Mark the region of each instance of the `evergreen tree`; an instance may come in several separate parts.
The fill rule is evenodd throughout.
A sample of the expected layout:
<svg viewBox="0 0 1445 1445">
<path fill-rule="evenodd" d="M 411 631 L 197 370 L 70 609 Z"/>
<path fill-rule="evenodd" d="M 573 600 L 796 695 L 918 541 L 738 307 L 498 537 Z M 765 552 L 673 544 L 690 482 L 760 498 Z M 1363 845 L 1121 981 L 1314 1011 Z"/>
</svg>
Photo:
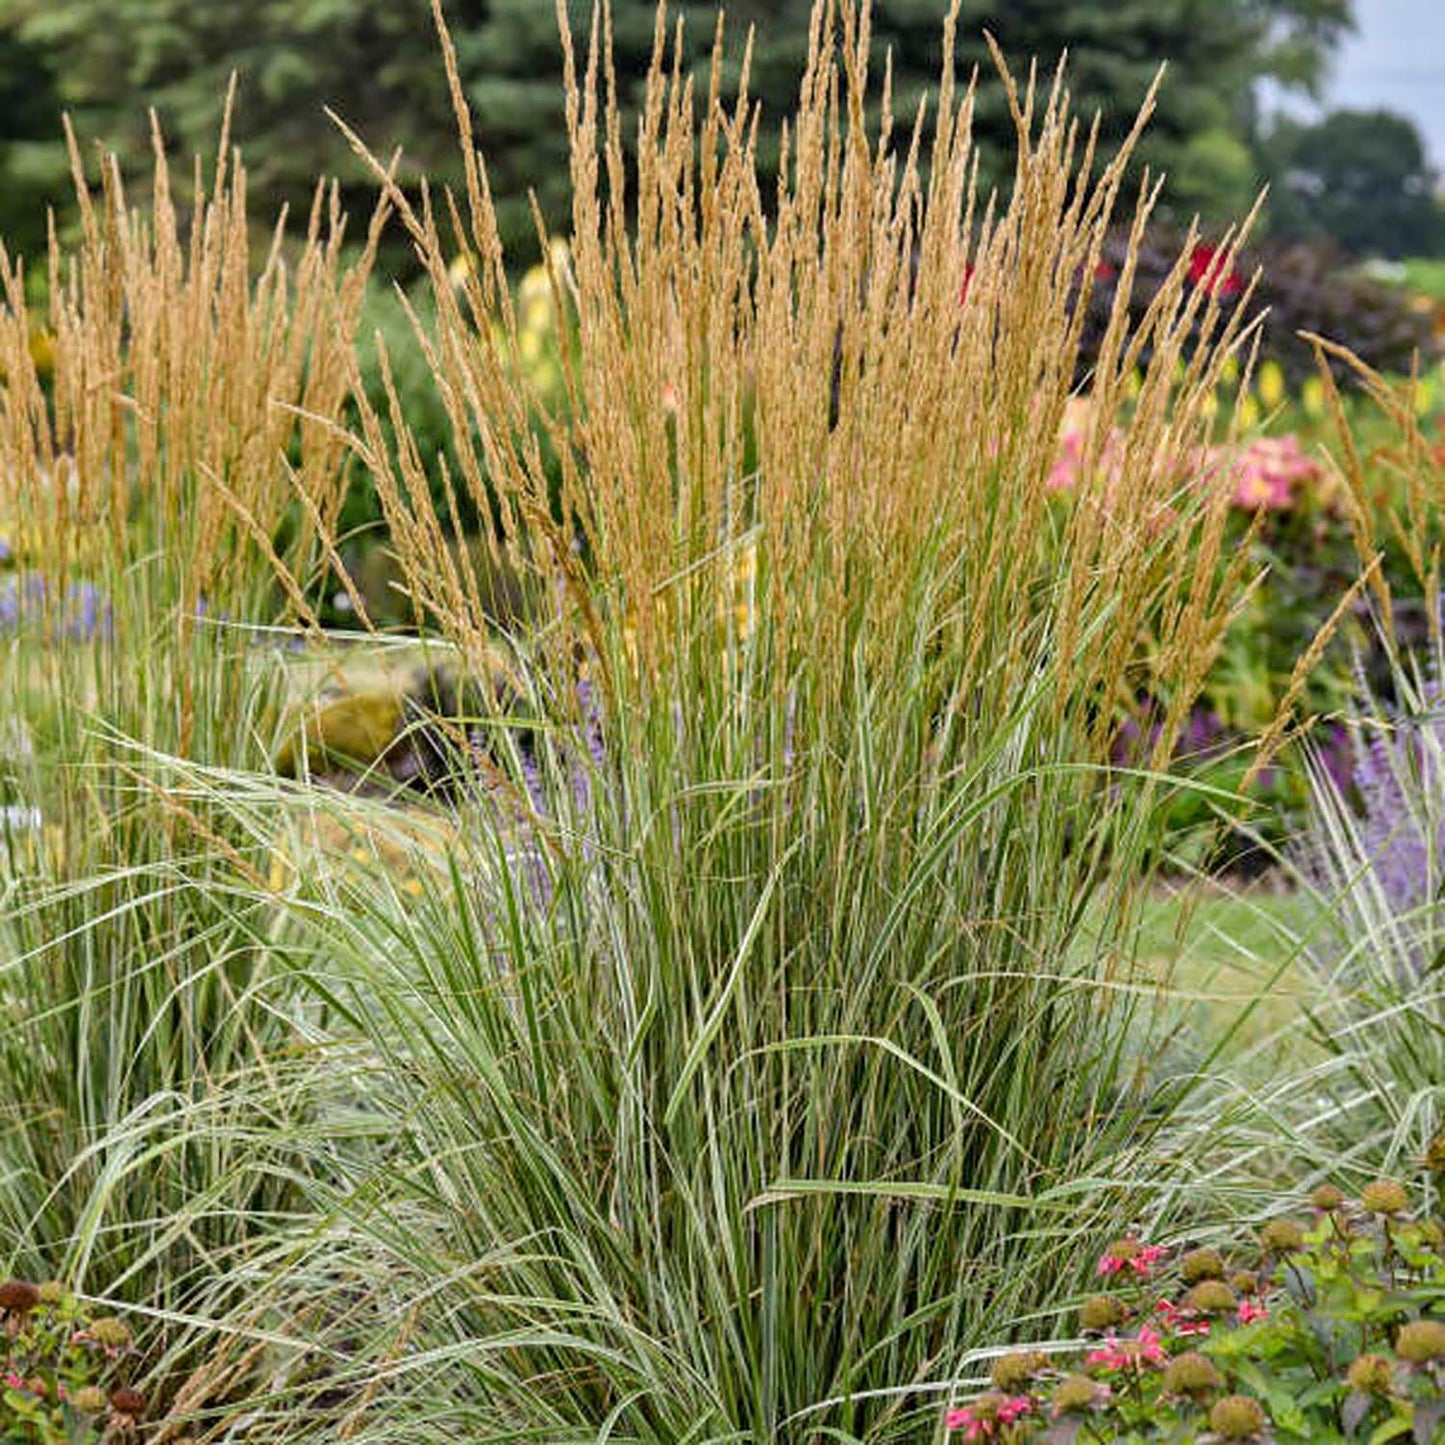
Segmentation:
<svg viewBox="0 0 1445 1445">
<path fill-rule="evenodd" d="M 318 174 L 339 176 L 351 211 L 367 212 L 375 188 L 323 111 L 329 105 L 360 133 L 378 156 L 403 146 L 411 175 L 456 180 L 458 153 L 427 0 L 0 0 L 0 38 L 49 58 L 59 95 L 31 97 L 23 122 L 59 134 L 59 104 L 72 109 L 83 136 L 114 146 L 143 169 L 148 153 L 144 107 L 154 104 L 176 151 L 205 153 L 213 147 L 220 105 L 231 70 L 242 76 L 235 130 L 257 190 L 303 205 Z M 1292 84 L 1309 84 L 1349 16 L 1349 0 L 1113 0 L 970 0 L 959 24 L 961 74 L 979 66 L 979 135 L 986 176 L 1006 184 L 1012 136 L 1003 90 L 982 42 L 987 27 L 1020 72 L 1036 56 L 1046 78 L 1067 46 L 1071 89 L 1081 111 L 1100 110 L 1105 143 L 1116 142 L 1130 124 L 1160 61 L 1171 67 L 1145 155 L 1168 172 L 1176 209 L 1229 217 L 1247 205 L 1257 180 L 1249 155 L 1251 82 L 1266 73 Z M 565 225 L 567 186 L 559 46 L 552 0 L 447 0 L 446 10 L 509 244 L 528 250 L 532 241 L 526 190 L 533 188 L 550 223 Z M 757 27 L 751 89 L 764 107 L 763 158 L 776 157 L 777 120 L 791 110 L 806 53 L 811 0 L 735 0 L 729 6 L 728 66 L 735 75 L 746 28 Z M 905 122 L 937 79 L 945 0 L 875 0 L 873 22 L 878 79 L 884 50 L 891 52 L 895 113 Z M 616 56 L 623 93 L 636 98 L 652 44 L 654 0 L 612 0 Z M 698 66 L 711 51 L 716 8 L 699 0 L 671 6 L 685 20 L 686 64 Z M 585 33 L 593 0 L 566 0 L 574 28 Z M 12 135 L 0 104 L 0 142 Z M 14 224 L 0 213 L 0 232 Z"/>
<path fill-rule="evenodd" d="M 36 255 L 45 243 L 47 207 L 60 200 L 64 174 L 64 155 L 59 140 L 58 109 L 54 74 L 42 54 L 13 31 L 0 29 L 0 199 L 0 238 L 9 250 L 22 255 Z"/>
<path fill-rule="evenodd" d="M 1281 237 L 1305 239 L 1325 236 L 1357 256 L 1401 257 L 1445 254 L 1445 210 L 1434 196 L 1435 176 L 1429 168 L 1421 135 L 1409 119 L 1387 111 L 1337 110 L 1310 126 L 1291 120 L 1281 120 L 1264 148 L 1272 174 L 1271 230 Z"/>
</svg>

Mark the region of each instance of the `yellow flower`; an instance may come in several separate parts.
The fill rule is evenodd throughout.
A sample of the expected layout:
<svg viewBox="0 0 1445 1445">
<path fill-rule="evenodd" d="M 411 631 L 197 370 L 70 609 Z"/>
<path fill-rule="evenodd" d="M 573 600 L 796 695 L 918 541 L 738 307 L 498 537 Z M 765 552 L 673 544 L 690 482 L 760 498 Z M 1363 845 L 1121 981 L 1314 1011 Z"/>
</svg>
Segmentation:
<svg viewBox="0 0 1445 1445">
<path fill-rule="evenodd" d="M 553 296 L 550 278 L 546 267 L 540 265 L 533 267 L 526 272 L 518 289 L 518 298 L 525 312 L 530 312 L 535 308 L 542 307 L 550 316 L 553 300 Z"/>
<path fill-rule="evenodd" d="M 532 332 L 543 336 L 555 331 L 553 299 L 550 290 L 521 296 L 520 323 L 524 332 Z"/>
<path fill-rule="evenodd" d="M 1430 372 L 1420 378 L 1414 390 L 1414 409 L 1417 416 L 1423 418 L 1432 412 L 1436 403 L 1438 373 Z"/>
<path fill-rule="evenodd" d="M 1271 359 L 1262 363 L 1258 371 L 1257 390 L 1259 398 L 1265 407 L 1272 410 L 1280 406 L 1286 398 L 1286 385 L 1284 375 L 1279 363 Z"/>
<path fill-rule="evenodd" d="M 1246 395 L 1240 399 L 1238 407 L 1238 418 L 1240 426 L 1246 430 L 1255 430 L 1260 424 L 1261 420 L 1260 407 L 1254 396 Z"/>
<path fill-rule="evenodd" d="M 1310 376 L 1303 384 L 1301 390 L 1301 403 L 1307 415 L 1316 419 L 1323 416 L 1325 409 L 1325 396 L 1323 383 L 1318 376 Z"/>
<path fill-rule="evenodd" d="M 52 334 L 38 327 L 32 329 L 28 341 L 28 350 L 38 376 L 42 378 L 49 376 L 53 372 L 55 359 L 54 338 Z"/>
</svg>

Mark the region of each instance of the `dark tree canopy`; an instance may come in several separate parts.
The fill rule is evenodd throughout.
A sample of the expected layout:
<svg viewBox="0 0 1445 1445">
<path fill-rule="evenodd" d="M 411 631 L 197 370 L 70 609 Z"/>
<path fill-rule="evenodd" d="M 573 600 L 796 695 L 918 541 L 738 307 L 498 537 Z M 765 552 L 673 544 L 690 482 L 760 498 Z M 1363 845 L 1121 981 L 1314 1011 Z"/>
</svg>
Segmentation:
<svg viewBox="0 0 1445 1445">
<path fill-rule="evenodd" d="M 1273 175 L 1272 213 L 1274 229 L 1283 236 L 1300 238 L 1329 237 L 1354 255 L 1392 257 L 1445 254 L 1445 210 L 1433 195 L 1436 178 L 1429 168 L 1421 135 L 1409 119 L 1387 111 L 1337 110 L 1313 125 L 1282 120 L 1265 147 Z"/>
<path fill-rule="evenodd" d="M 0 28 L 0 241 L 21 254 L 34 254 L 44 244 L 46 207 L 57 170 L 64 164 L 59 142 L 59 109 L 54 74 L 41 50 L 24 42 L 16 30 Z"/>
<path fill-rule="evenodd" d="M 145 105 L 155 104 L 176 151 L 205 153 L 213 146 L 221 100 L 232 69 L 242 76 L 235 130 L 259 196 L 302 204 L 319 174 L 340 176 L 352 211 L 368 210 L 374 188 L 323 111 L 330 104 L 380 154 L 402 145 L 412 170 L 451 180 L 457 173 L 454 132 L 427 0 L 0 0 L 0 144 L 22 133 L 58 134 L 60 105 L 72 109 L 81 132 L 145 163 Z M 980 133 L 990 177 L 1006 181 L 1011 134 L 1001 86 L 987 57 L 981 33 L 989 28 L 1020 72 L 1034 56 L 1049 73 L 1066 46 L 1076 107 L 1086 115 L 1099 108 L 1106 140 L 1116 140 L 1127 128 L 1161 60 L 1171 67 L 1145 158 L 1169 172 L 1175 212 L 1230 218 L 1250 204 L 1258 180 L 1251 156 L 1251 83 L 1265 73 L 1296 86 L 1313 84 L 1331 44 L 1350 21 L 1347 0 L 1035 0 L 965 0 L 959 28 L 961 71 L 980 67 Z M 567 178 L 556 18 L 551 0 L 447 0 L 446 9 L 509 244 L 531 245 L 527 189 L 533 188 L 550 223 L 566 224 Z M 812 0 L 735 0 L 729 9 L 729 65 L 735 68 L 747 26 L 757 26 L 751 91 L 764 105 L 763 160 L 776 156 L 776 121 L 791 110 L 805 56 Z M 896 113 L 906 118 L 937 78 L 945 0 L 874 0 L 875 69 L 891 51 Z M 624 86 L 635 95 L 651 49 L 654 0 L 613 0 L 616 55 Z M 670 8 L 684 19 L 688 64 L 700 64 L 711 49 L 716 7 L 690 0 Z M 15 46 L 46 58 L 55 85 L 28 68 L 13 79 L 4 67 Z M 575 29 L 586 29 L 592 0 L 566 0 Z M 57 168 L 51 189 L 57 201 L 65 196 L 64 172 Z M 0 200 L 0 228 L 13 226 Z"/>
</svg>

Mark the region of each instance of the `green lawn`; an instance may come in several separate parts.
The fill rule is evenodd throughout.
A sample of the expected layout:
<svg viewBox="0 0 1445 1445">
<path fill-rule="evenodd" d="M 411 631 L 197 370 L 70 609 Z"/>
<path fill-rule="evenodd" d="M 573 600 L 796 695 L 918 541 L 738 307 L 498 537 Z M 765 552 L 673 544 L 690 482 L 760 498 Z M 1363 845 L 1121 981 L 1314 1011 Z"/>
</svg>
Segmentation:
<svg viewBox="0 0 1445 1445">
<path fill-rule="evenodd" d="M 1243 1056 L 1258 1047 L 1260 1061 L 1277 1063 L 1288 1052 L 1297 1062 L 1301 1036 L 1286 1033 L 1297 1020 L 1307 981 L 1295 936 L 1308 924 L 1309 899 L 1277 887 L 1188 883 L 1156 896 L 1146 905 L 1138 955 L 1157 977 L 1197 1047 L 1209 1048 L 1230 1028 L 1238 1029 L 1231 1051 Z"/>
</svg>

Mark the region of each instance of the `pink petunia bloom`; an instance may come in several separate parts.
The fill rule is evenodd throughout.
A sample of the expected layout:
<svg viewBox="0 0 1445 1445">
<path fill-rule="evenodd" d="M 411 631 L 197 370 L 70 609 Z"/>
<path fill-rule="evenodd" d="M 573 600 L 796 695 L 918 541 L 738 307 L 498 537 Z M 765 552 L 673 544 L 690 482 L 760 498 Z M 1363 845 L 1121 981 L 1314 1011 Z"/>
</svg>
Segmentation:
<svg viewBox="0 0 1445 1445">
<path fill-rule="evenodd" d="M 1239 1320 L 1242 1325 L 1265 1319 L 1269 1316 L 1266 1306 L 1245 1299 L 1239 1304 L 1238 1314 Z"/>
</svg>

